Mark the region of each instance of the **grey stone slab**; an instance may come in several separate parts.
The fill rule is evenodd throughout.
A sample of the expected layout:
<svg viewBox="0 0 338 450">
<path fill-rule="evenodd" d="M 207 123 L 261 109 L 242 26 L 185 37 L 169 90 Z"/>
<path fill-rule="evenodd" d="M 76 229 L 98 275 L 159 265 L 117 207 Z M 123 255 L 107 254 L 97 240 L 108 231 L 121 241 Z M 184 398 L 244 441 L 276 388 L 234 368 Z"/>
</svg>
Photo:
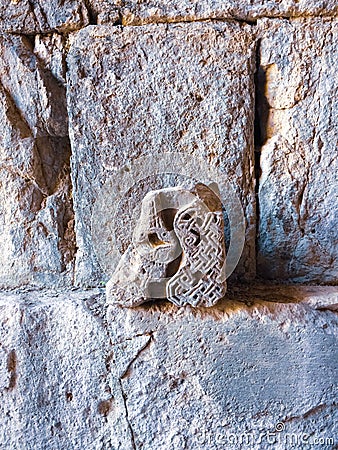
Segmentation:
<svg viewBox="0 0 338 450">
<path fill-rule="evenodd" d="M 80 28 L 88 24 L 88 13 L 85 4 L 82 0 L 68 0 L 64 1 L 60 0 L 13 0 L 11 1 L 1 0 L 0 5 L 0 30 L 8 32 L 23 34 L 49 33 L 54 31 L 63 32 L 69 32 Z"/>
<path fill-rule="evenodd" d="M 179 308 L 168 302 L 144 305 L 132 309 L 105 305 L 105 290 L 39 291 L 20 290 L 0 293 L 0 440 L 5 449 L 87 449 L 128 450 L 136 448 L 181 450 L 238 448 L 269 449 L 301 448 L 307 450 L 319 445 L 323 448 L 333 448 L 337 431 L 336 387 L 337 383 L 337 314 L 326 308 L 336 303 L 338 292 L 336 287 L 269 287 L 258 286 L 251 289 L 232 291 L 227 299 L 210 308 Z"/>
<path fill-rule="evenodd" d="M 70 182 L 69 169 L 70 147 L 68 135 L 68 118 L 66 108 L 65 87 L 34 53 L 30 41 L 25 37 L 2 34 L 0 38 L 0 114 L 2 129 L 0 140 L 0 164 L 1 168 L 0 191 L 0 251 L 1 255 L 0 284 L 1 288 L 10 288 L 26 284 L 51 285 L 67 283 L 71 282 L 75 247 L 73 227 L 73 214 L 70 193 Z"/>
<path fill-rule="evenodd" d="M 109 307 L 107 321 L 118 367 L 126 363 L 120 351 L 121 346 L 126 349 L 124 355 L 130 355 L 129 364 L 120 377 L 122 390 L 126 398 L 126 408 L 135 448 L 178 449 L 218 449 L 231 448 L 269 449 L 273 443 L 276 449 L 297 448 L 311 449 L 319 441 L 329 449 L 335 443 L 337 411 L 335 404 L 337 359 L 337 319 L 335 313 L 329 310 L 315 311 L 308 303 L 316 304 L 324 292 L 293 292 L 282 287 L 258 290 L 253 289 L 251 295 L 238 292 L 232 299 L 211 308 L 194 309 L 189 307 L 180 310 L 165 303 L 129 309 Z M 241 303 L 251 298 L 251 307 Z M 297 303 L 297 299 L 306 298 L 306 303 Z M 257 298 L 265 292 L 264 301 Z M 136 347 L 139 351 L 135 358 Z"/>
<path fill-rule="evenodd" d="M 337 73 L 338 68 L 337 59 L 338 24 L 336 19 L 290 21 L 283 20 L 273 21 L 265 20 L 260 23 L 262 30 L 260 84 L 265 93 L 265 123 L 262 131 L 264 143 L 261 154 L 261 175 L 259 191 L 259 207 L 260 211 L 258 244 L 259 248 L 258 259 L 259 275 L 265 278 L 317 283 L 338 283 L 338 230 L 337 226 L 338 206 L 338 160 L 337 156 L 338 106 L 336 93 L 338 88 Z"/>
<path fill-rule="evenodd" d="M 102 186 L 108 178 L 112 179 L 112 191 L 128 189 L 127 185 L 114 186 L 114 179 L 121 179 L 120 173 L 125 164 L 131 166 L 138 157 L 148 158 L 144 166 L 144 178 L 149 177 L 128 193 L 114 230 L 120 229 L 120 241 L 130 234 L 130 212 L 137 208 L 147 190 L 166 187 L 165 183 L 156 184 L 153 174 L 158 172 L 162 153 L 177 152 L 185 159 L 181 172 L 196 159 L 196 175 L 197 180 L 213 168 L 226 177 L 243 205 L 246 223 L 246 242 L 242 259 L 236 275 L 250 280 L 255 272 L 254 236 L 255 232 L 253 158 L 254 36 L 250 26 L 232 23 L 193 23 L 174 25 L 153 25 L 142 27 L 89 27 L 80 31 L 73 42 L 68 57 L 68 108 L 70 120 L 70 134 L 73 152 L 72 163 L 73 191 L 78 251 L 77 255 L 76 282 L 82 284 L 98 283 L 104 276 L 94 253 L 91 232 L 91 216 L 94 203 L 100 194 Z M 114 220 L 108 206 L 106 216 L 102 212 L 102 228 Z M 112 243 L 107 240 L 103 244 L 108 254 L 111 250 Z M 198 168 L 198 157 L 205 165 L 204 169 Z"/>
<path fill-rule="evenodd" d="M 84 300 L 94 296 L 76 293 L 60 295 L 36 293 L 1 294 L 0 303 L 0 339 L 1 413 L 0 440 L 2 447 L 9 450 L 51 449 L 102 448 L 110 433 L 106 422 L 104 405 L 111 400 L 112 395 L 107 387 L 105 357 L 106 335 L 99 322 L 84 305 Z"/>
<path fill-rule="evenodd" d="M 299 17 L 322 16 L 335 16 L 338 12 L 337 2 L 333 0 L 326 1 L 320 0 L 254 0 L 249 2 L 241 0 L 204 0 L 197 2 L 193 0 L 175 0 L 170 2 L 163 0 L 130 0 L 125 2 L 108 0 L 101 2 L 90 0 L 90 7 L 99 24 L 110 23 L 119 21 L 124 25 L 140 25 L 150 23 L 193 21 L 211 19 L 233 19 L 250 21 L 254 22 L 257 18 L 266 17 Z"/>
</svg>

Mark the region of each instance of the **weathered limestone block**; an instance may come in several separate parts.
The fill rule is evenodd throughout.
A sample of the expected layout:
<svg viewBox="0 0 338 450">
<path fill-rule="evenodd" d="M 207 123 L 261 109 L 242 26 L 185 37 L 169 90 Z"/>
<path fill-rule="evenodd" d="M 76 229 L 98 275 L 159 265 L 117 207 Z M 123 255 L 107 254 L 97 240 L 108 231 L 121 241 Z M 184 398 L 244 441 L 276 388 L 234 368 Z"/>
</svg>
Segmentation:
<svg viewBox="0 0 338 450">
<path fill-rule="evenodd" d="M 262 30 L 260 84 L 266 95 L 260 105 L 266 119 L 262 131 L 263 146 L 261 156 L 262 175 L 260 180 L 259 197 L 260 216 L 259 220 L 258 257 L 259 274 L 265 278 L 290 280 L 299 282 L 338 283 L 338 230 L 337 226 L 338 208 L 338 159 L 337 154 L 338 112 L 337 88 L 338 54 L 337 48 L 338 34 L 338 20 L 315 20 L 287 21 L 283 20 L 273 21 L 265 20 L 261 22 Z"/>
<path fill-rule="evenodd" d="M 53 76 L 56 80 L 65 85 L 66 83 L 66 38 L 62 35 L 58 33 L 52 33 L 47 35 L 37 34 L 34 41 L 34 53 L 42 63 L 45 69 L 47 69 Z"/>
<path fill-rule="evenodd" d="M 21 294 L 1 294 L 0 303 L 0 423 L 0 440 L 2 448 L 10 450 L 19 449 L 25 450 L 36 449 L 82 449 L 110 448 L 108 444 L 110 432 L 105 416 L 113 397 L 108 386 L 105 359 L 107 344 L 107 336 L 99 320 L 85 307 L 85 303 L 93 303 L 98 293 L 47 294 L 32 292 Z"/>
<path fill-rule="evenodd" d="M 0 115 L 2 127 L 2 133 L 0 137 L 0 163 L 1 167 L 0 194 L 0 251 L 1 255 L 0 286 L 5 288 L 28 284 L 53 285 L 71 280 L 72 262 L 75 248 L 73 228 L 73 215 L 70 194 L 69 164 L 70 150 L 68 135 L 68 121 L 65 103 L 65 89 L 42 64 L 32 51 L 30 42 L 25 38 L 18 36 L 1 35 L 0 40 Z"/>
<path fill-rule="evenodd" d="M 210 308 L 179 308 L 167 302 L 127 309 L 115 305 L 106 310 L 104 292 L 99 290 L 73 291 L 67 293 L 35 291 L 0 294 L 0 441 L 5 450 L 58 449 L 89 449 L 130 450 L 135 448 L 177 450 L 250 448 L 256 450 L 275 448 L 299 448 L 306 450 L 316 448 L 312 439 L 325 439 L 324 449 L 334 448 L 337 422 L 336 394 L 337 352 L 337 316 L 333 309 L 337 307 L 338 292 L 336 287 L 308 288 L 273 287 L 270 291 L 263 287 L 251 288 L 243 292 L 231 293 L 230 299 Z"/>
<path fill-rule="evenodd" d="M 258 292 L 255 300 L 255 290 L 251 287 L 245 300 L 254 305 L 249 307 L 238 301 L 242 296 L 238 294 L 211 308 L 189 308 L 179 309 L 166 303 L 149 305 L 130 309 L 111 306 L 108 311 L 107 322 L 113 344 L 112 365 L 126 398 L 126 407 L 132 438 L 128 448 L 165 449 L 177 450 L 249 448 L 255 450 L 274 448 L 300 448 L 309 450 L 315 446 L 311 442 L 314 438 L 331 439 L 325 448 L 332 448 L 336 433 L 337 409 L 335 405 L 335 393 L 337 362 L 337 315 L 330 310 L 314 310 L 307 304 L 316 302 L 316 292 L 292 295 L 292 290 L 279 292 L 277 288 Z M 337 299 L 337 287 L 330 294 Z M 305 297 L 307 305 L 296 303 Z M 265 302 L 258 299 L 264 294 Z M 302 441 L 303 436 L 310 442 Z"/>
<path fill-rule="evenodd" d="M 60 0 L 10 0 L 12 1 L 0 0 L 0 29 L 3 31 L 25 34 L 48 33 L 55 31 L 62 32 L 68 32 L 73 31 L 87 25 L 88 21 L 88 13 L 84 1 L 80 0 L 68 0 L 64 1 Z"/>
<path fill-rule="evenodd" d="M 102 2 L 91 0 L 90 4 L 100 24 L 116 21 L 116 10 L 120 16 L 119 20 L 124 25 L 138 25 L 159 22 L 170 22 L 191 21 L 207 19 L 235 19 L 253 21 L 260 17 L 335 16 L 338 12 L 338 6 L 336 0 L 253 0 L 249 1 L 241 0 L 202 0 L 197 2 L 193 0 L 173 0 L 169 2 L 165 0 L 131 0 L 122 2 L 118 0 L 106 0 Z"/>
<path fill-rule="evenodd" d="M 133 242 L 128 246 L 107 286 L 107 302 L 124 306 L 136 306 L 153 299 L 166 298 L 178 306 L 189 304 L 193 306 L 213 306 L 226 294 L 224 224 L 221 200 L 218 193 L 203 184 L 196 184 L 191 191 L 179 187 L 150 191 L 143 199 L 140 217 L 133 234 Z"/>
<path fill-rule="evenodd" d="M 198 157 L 227 176 L 242 202 L 246 218 L 246 244 L 237 275 L 249 278 L 255 274 L 254 240 L 255 242 L 253 159 L 253 110 L 254 36 L 250 26 L 234 23 L 197 23 L 173 25 L 152 25 L 144 27 L 88 27 L 78 33 L 68 56 L 68 107 L 70 119 L 70 136 L 73 150 L 72 163 L 73 191 L 76 220 L 77 243 L 76 282 L 82 284 L 98 283 L 104 277 L 93 250 L 91 231 L 91 217 L 93 205 L 103 184 L 140 156 L 149 156 L 148 166 L 144 168 L 145 172 L 155 174 L 144 182 L 150 191 L 171 186 L 156 184 L 157 165 L 151 166 L 151 156 L 169 152 L 179 152 L 191 160 Z M 136 192 L 134 203 L 141 203 L 144 193 L 140 198 Z M 126 202 L 123 215 L 132 207 Z M 197 182 L 204 173 L 195 173 Z M 112 243 L 107 242 L 107 253 Z"/>
<path fill-rule="evenodd" d="M 87 0 L 86 2 L 91 18 L 91 23 L 104 24 L 121 24 L 121 9 L 123 1 L 121 0 Z"/>
</svg>

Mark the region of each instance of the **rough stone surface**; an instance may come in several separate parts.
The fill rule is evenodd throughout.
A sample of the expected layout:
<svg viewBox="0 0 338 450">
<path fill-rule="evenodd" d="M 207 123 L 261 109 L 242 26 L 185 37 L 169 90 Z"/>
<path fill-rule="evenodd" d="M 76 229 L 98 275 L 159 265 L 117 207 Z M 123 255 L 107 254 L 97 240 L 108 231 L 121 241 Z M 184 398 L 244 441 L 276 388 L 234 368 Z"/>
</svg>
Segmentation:
<svg viewBox="0 0 338 450">
<path fill-rule="evenodd" d="M 70 297 L 66 295 L 36 293 L 2 294 L 0 301 L 0 412 L 0 436 L 1 448 L 6 449 L 86 449 L 110 448 L 109 446 L 99 447 L 97 442 L 109 437 L 110 432 L 105 416 L 112 397 L 106 378 L 105 351 L 108 340 L 99 320 L 85 307 L 85 301 L 91 304 L 95 294 L 72 293 Z"/>
<path fill-rule="evenodd" d="M 72 171 L 78 252 L 77 257 L 76 282 L 82 284 L 97 283 L 103 276 L 93 251 L 90 226 L 92 207 L 106 179 L 139 156 L 149 156 L 150 161 L 144 171 L 156 174 L 158 167 L 151 165 L 151 155 L 159 155 L 164 152 L 179 152 L 193 158 L 201 157 L 208 166 L 216 168 L 226 175 L 242 202 L 246 218 L 247 238 L 242 260 L 237 274 L 249 278 L 255 274 L 254 235 L 255 231 L 254 208 L 253 145 L 252 141 L 253 111 L 254 37 L 250 26 L 231 23 L 196 23 L 175 25 L 152 25 L 144 27 L 88 27 L 77 35 L 68 55 L 68 107 L 70 119 L 70 134 L 73 150 Z M 150 179 L 146 181 L 150 188 L 155 189 L 168 186 L 159 186 Z M 203 174 L 196 173 L 197 181 Z"/>
<path fill-rule="evenodd" d="M 121 24 L 121 14 L 122 0 L 87 0 L 88 10 L 90 14 L 91 18 L 91 23 L 104 24 Z"/>
<path fill-rule="evenodd" d="M 165 298 L 177 305 L 212 306 L 225 296 L 226 288 L 224 224 L 222 206 L 218 193 L 200 182 L 193 185 L 191 190 L 175 187 L 148 192 L 142 202 L 141 214 L 133 234 L 132 244 L 128 246 L 106 288 L 108 303 L 117 304 L 124 306 L 136 306 L 152 299 Z"/>
<path fill-rule="evenodd" d="M 68 135 L 68 118 L 66 109 L 65 88 L 44 65 L 42 60 L 35 55 L 30 42 L 25 36 L 1 35 L 0 40 L 0 114 L 2 129 L 0 140 L 1 186 L 0 193 L 0 251 L 2 258 L 0 272 L 0 286 L 7 288 L 26 284 L 53 285 L 71 280 L 72 264 L 74 252 L 73 215 L 70 194 L 69 161 L 70 155 L 70 147 Z M 61 66 L 55 63 L 54 68 Z"/>
<path fill-rule="evenodd" d="M 316 312 L 304 304 L 271 304 L 258 301 L 248 308 L 238 301 L 228 302 L 213 308 L 194 310 L 190 309 L 178 310 L 164 305 L 125 310 L 110 309 L 112 327 L 110 331 L 113 343 L 118 334 L 121 345 L 129 346 L 131 355 L 129 367 L 121 378 L 122 391 L 126 393 L 126 406 L 132 437 L 130 448 L 183 449 L 229 449 L 233 448 L 270 449 L 273 442 L 275 449 L 297 448 L 312 449 L 315 438 L 330 439 L 324 448 L 332 448 L 335 441 L 337 414 L 335 395 L 337 360 L 337 316 L 331 311 Z M 140 349 L 137 358 L 132 351 L 137 344 Z M 151 340 L 139 342 L 140 336 L 150 336 Z M 309 443 L 300 440 L 310 435 Z M 121 358 L 120 353 L 115 352 L 116 359 Z M 274 429 L 284 428 L 279 434 Z"/>
<path fill-rule="evenodd" d="M 34 41 L 34 53 L 46 70 L 48 70 L 56 80 L 62 84 L 66 85 L 66 53 L 67 41 L 65 37 L 58 33 L 53 33 L 46 35 L 36 34 Z"/>
<path fill-rule="evenodd" d="M 250 1 L 230 0 L 204 0 L 197 2 L 193 0 L 175 0 L 169 2 L 165 0 L 141 0 L 117 1 L 107 0 L 101 2 L 91 0 L 89 4 L 99 24 L 114 22 L 118 21 L 124 25 L 140 25 L 150 23 L 192 21 L 210 19 L 235 19 L 253 21 L 261 17 L 335 16 L 338 12 L 338 6 L 335 0 L 324 1 L 320 0 L 254 0 Z"/>
<path fill-rule="evenodd" d="M 32 286 L 0 293 L 0 450 L 232 450 L 288 450 L 337 449 L 337 337 L 338 287 L 328 286 L 245 285 L 255 275 L 255 239 L 258 243 L 259 275 L 265 279 L 338 284 L 337 23 L 337 0 L 156 0 L 0 0 L 0 289 Z M 92 286 L 108 280 L 112 266 L 128 248 L 142 200 L 149 190 L 216 181 L 229 208 L 223 207 L 227 270 L 238 263 L 230 246 L 246 231 L 244 251 L 225 298 L 209 308 L 178 307 L 161 299 L 130 308 L 120 307 L 121 297 L 107 305 L 104 289 L 56 291 L 72 283 L 76 248 L 72 196 L 74 190 L 78 253 L 75 283 Z M 261 169 L 258 211 L 255 207 L 253 159 L 253 125 L 256 106 L 256 176 Z M 71 127 L 73 189 L 70 178 L 69 115 Z M 93 246 L 102 252 L 97 260 Z"/>
<path fill-rule="evenodd" d="M 8 1 L 0 0 L 0 30 L 2 31 L 25 34 L 48 33 L 55 31 L 62 32 L 69 32 L 80 28 L 88 24 L 88 13 L 85 4 L 82 0 L 13 0 Z"/>
<path fill-rule="evenodd" d="M 260 211 L 258 243 L 259 247 L 258 260 L 259 273 L 263 278 L 292 280 L 299 282 L 338 283 L 338 230 L 337 226 L 338 208 L 338 160 L 337 156 L 338 110 L 337 94 L 338 82 L 337 78 L 338 64 L 338 20 L 314 20 L 307 21 L 265 20 L 261 22 L 262 36 L 260 51 L 260 83 L 265 96 L 261 101 L 262 148 L 261 157 L 261 175 L 259 189 L 259 207 Z"/>
<path fill-rule="evenodd" d="M 179 308 L 167 302 L 127 309 L 116 306 L 104 307 L 104 292 L 98 290 L 76 291 L 65 293 L 51 291 L 2 293 L 0 301 L 0 440 L 5 449 L 74 449 L 82 448 L 115 450 L 150 449 L 177 450 L 249 448 L 255 450 L 296 448 L 308 449 L 317 448 L 314 439 L 326 439 L 320 448 L 333 449 L 337 433 L 336 385 L 337 381 L 337 314 L 332 310 L 338 306 L 338 292 L 336 287 L 315 288 L 258 287 L 230 292 L 227 300 L 211 308 Z"/>
</svg>

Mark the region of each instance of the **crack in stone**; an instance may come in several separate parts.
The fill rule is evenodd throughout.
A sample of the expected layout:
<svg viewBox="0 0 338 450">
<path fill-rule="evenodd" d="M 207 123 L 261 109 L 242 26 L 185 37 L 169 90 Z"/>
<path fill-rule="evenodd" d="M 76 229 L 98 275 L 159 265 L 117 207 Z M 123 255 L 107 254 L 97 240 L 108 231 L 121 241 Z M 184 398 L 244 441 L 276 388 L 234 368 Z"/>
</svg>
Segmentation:
<svg viewBox="0 0 338 450">
<path fill-rule="evenodd" d="M 143 351 L 147 349 L 152 341 L 153 337 L 152 332 L 149 336 L 149 338 L 145 344 L 140 348 L 135 356 L 130 361 L 124 371 L 120 376 L 120 380 L 125 377 L 129 375 L 130 371 L 130 369 L 132 365 L 140 355 Z M 145 336 L 147 335 L 146 333 Z"/>
<path fill-rule="evenodd" d="M 38 9 L 39 7 L 39 11 L 43 20 L 44 20 L 46 25 L 51 28 L 50 24 L 48 20 L 48 18 L 42 6 L 38 0 L 37 5 Z M 31 5 L 30 0 L 29 1 L 29 2 Z"/>
<path fill-rule="evenodd" d="M 8 112 L 9 116 L 17 116 L 17 120 L 15 121 L 15 125 L 19 132 L 22 139 L 29 137 L 35 138 L 34 133 L 32 129 L 24 116 L 22 111 L 16 102 L 15 98 L 7 87 L 0 81 L 0 89 L 3 90 L 8 102 L 9 106 Z"/>
<path fill-rule="evenodd" d="M 260 217 L 259 191 L 261 171 L 261 149 L 266 140 L 266 130 L 269 112 L 265 95 L 266 77 L 265 72 L 261 65 L 260 51 L 261 43 L 261 39 L 258 39 L 256 43 L 256 70 L 254 75 L 255 97 L 254 135 L 254 147 L 255 183 L 256 216 L 256 260 L 257 260 Z"/>
<path fill-rule="evenodd" d="M 7 392 L 12 390 L 16 387 L 18 374 L 17 376 L 17 356 L 15 351 L 14 349 L 9 352 L 7 359 L 7 369 L 10 374 L 10 378 L 8 388 L 6 388 Z"/>
<path fill-rule="evenodd" d="M 98 25 L 98 14 L 93 11 L 90 5 L 89 0 L 84 0 L 84 5 L 87 11 L 88 15 L 89 21 L 88 25 Z"/>
<path fill-rule="evenodd" d="M 336 305 L 328 305 L 326 306 L 319 307 L 313 308 L 317 311 L 322 312 L 328 312 L 338 314 L 338 306 Z"/>
<path fill-rule="evenodd" d="M 142 333 L 140 333 L 136 334 L 128 338 L 126 338 L 120 341 L 116 341 L 111 344 L 112 346 L 112 347 L 123 344 L 123 343 L 134 340 L 135 338 L 140 337 L 148 336 L 152 337 L 152 334 L 158 331 L 159 330 L 155 329 L 148 332 Z"/>
<path fill-rule="evenodd" d="M 34 0 L 28 0 L 29 9 L 28 14 L 31 12 L 37 24 L 40 28 L 42 30 L 47 26 L 45 25 L 49 26 L 48 19 L 39 2 L 35 5 Z M 40 18 L 37 15 L 35 10 L 35 6 L 39 7 L 39 11 L 43 20 L 45 21 L 45 23 L 41 22 Z"/>
<path fill-rule="evenodd" d="M 316 414 L 321 412 L 326 409 L 330 409 L 330 410 L 336 407 L 338 403 L 333 403 L 328 405 L 326 404 L 321 404 L 316 406 L 305 412 L 305 413 L 298 416 L 291 416 L 285 419 L 283 423 L 288 423 L 292 421 L 299 420 L 303 420 L 308 418 Z"/>
<path fill-rule="evenodd" d="M 134 431 L 131 424 L 129 417 L 129 414 L 127 406 L 127 398 L 125 392 L 124 392 L 122 383 L 121 379 L 118 379 L 119 387 L 120 385 L 121 393 L 122 397 L 125 411 L 125 416 L 130 434 L 132 448 L 133 450 L 137 450 L 136 448 Z"/>
<path fill-rule="evenodd" d="M 122 14 L 122 26 L 145 26 L 155 24 L 165 24 L 169 25 L 174 24 L 178 25 L 183 24 L 207 22 L 207 23 L 214 22 L 220 23 L 221 22 L 229 23 L 234 22 L 251 26 L 256 26 L 257 21 L 256 19 L 251 21 L 249 20 L 241 19 L 230 16 L 228 17 L 213 17 L 193 18 L 189 18 L 185 19 L 184 17 L 180 17 L 176 19 L 174 18 L 169 18 L 163 17 L 156 20 L 143 23 L 141 18 L 141 25 L 138 22 L 125 25 L 125 17 L 122 10 L 121 16 Z"/>
</svg>

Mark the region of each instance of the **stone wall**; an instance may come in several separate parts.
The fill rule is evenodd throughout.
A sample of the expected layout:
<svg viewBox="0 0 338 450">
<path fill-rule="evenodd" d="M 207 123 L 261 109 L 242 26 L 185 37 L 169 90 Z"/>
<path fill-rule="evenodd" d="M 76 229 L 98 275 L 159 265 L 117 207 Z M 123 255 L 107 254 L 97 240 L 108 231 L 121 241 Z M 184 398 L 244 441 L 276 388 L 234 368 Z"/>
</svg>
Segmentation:
<svg viewBox="0 0 338 450">
<path fill-rule="evenodd" d="M 249 281 L 256 277 L 277 281 L 336 284 L 338 278 L 337 269 L 338 235 L 335 220 L 337 213 L 336 102 L 335 98 L 336 78 L 337 7 L 334 2 L 268 2 L 251 2 L 250 7 L 241 2 L 216 2 L 156 4 L 141 2 L 119 4 L 70 2 L 12 3 L 10 7 L 1 6 L 1 114 L 4 131 L 1 137 L 3 175 L 1 227 L 1 250 L 5 256 L 0 275 L 0 285 L 4 288 L 26 285 L 52 286 L 65 285 L 95 286 L 106 279 L 92 246 L 91 219 L 93 204 L 104 182 L 122 166 L 138 157 L 172 151 L 199 157 L 224 172 L 241 200 L 246 220 L 246 240 L 242 259 L 232 279 L 237 282 Z"/>
<path fill-rule="evenodd" d="M 115 450 L 154 449 L 169 450 L 198 449 L 209 450 L 238 449 L 335 449 L 337 432 L 336 376 L 337 368 L 337 291 L 335 287 L 309 288 L 268 288 L 264 286 L 231 295 L 215 307 L 194 309 L 187 307 L 183 309 L 162 302 L 127 310 L 117 307 L 106 310 L 104 293 L 98 290 L 38 293 L 34 292 L 3 293 L 0 302 L 0 408 L 1 416 L 0 441 L 4 449 L 98 449 Z"/>
<path fill-rule="evenodd" d="M 0 449 L 201 449 L 336 448 L 336 404 L 338 264 L 338 141 L 337 88 L 338 8 L 336 0 L 321 1 L 209 0 L 198 1 L 28 0 L 7 2 L 0 0 L 0 144 L 1 164 L 0 197 L 0 289 L 0 386 L 1 406 Z M 187 161 L 198 161 L 226 176 L 243 207 L 246 233 L 242 258 L 230 278 L 227 298 L 210 309 L 177 308 L 164 301 L 132 309 L 105 306 L 103 285 L 110 276 L 96 252 L 98 244 L 109 254 L 111 243 L 107 231 L 93 235 L 93 212 L 98 214 L 104 228 L 118 228 L 122 247 L 127 241 L 132 213 L 148 188 L 164 182 L 156 177 L 158 160 L 167 152 L 175 152 Z M 146 158 L 145 179 L 120 205 L 118 221 L 94 207 L 108 180 L 115 180 L 140 157 Z M 200 166 L 195 173 L 197 180 L 204 175 Z M 127 187 L 115 185 L 122 195 Z"/>
<path fill-rule="evenodd" d="M 322 283 L 337 283 L 337 263 L 337 196 L 338 182 L 337 137 L 336 132 L 338 125 L 336 88 L 338 24 L 336 20 L 315 18 L 293 21 L 279 20 L 273 21 L 263 19 L 262 24 L 262 38 L 260 46 L 260 67 L 258 76 L 264 87 L 264 97 L 261 103 L 261 177 L 259 181 L 259 205 L 258 272 L 261 276 L 273 279 L 277 278 L 303 282 Z"/>
</svg>

